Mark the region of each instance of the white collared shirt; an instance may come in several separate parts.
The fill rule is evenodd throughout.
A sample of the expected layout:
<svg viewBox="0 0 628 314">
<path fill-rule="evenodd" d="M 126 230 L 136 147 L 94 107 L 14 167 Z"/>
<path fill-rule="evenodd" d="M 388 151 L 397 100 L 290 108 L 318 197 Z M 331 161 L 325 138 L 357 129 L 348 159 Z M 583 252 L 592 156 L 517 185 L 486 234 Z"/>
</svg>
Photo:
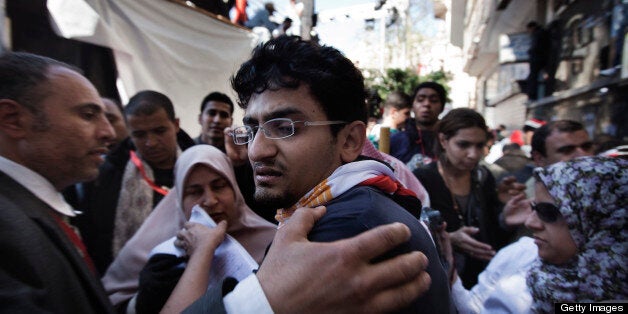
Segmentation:
<svg viewBox="0 0 628 314">
<path fill-rule="evenodd" d="M 8 159 L 0 155 L 0 170 L 19 183 L 44 202 L 50 206 L 56 211 L 65 216 L 74 217 L 76 214 L 71 205 L 67 203 L 62 195 L 49 181 L 39 174 L 26 167 Z"/>
<path fill-rule="evenodd" d="M 270 314 L 274 313 L 269 303 L 257 278 L 254 274 L 252 274 L 238 283 L 232 292 L 223 297 L 224 306 L 227 313 L 240 313 L 263 314 Z"/>
</svg>

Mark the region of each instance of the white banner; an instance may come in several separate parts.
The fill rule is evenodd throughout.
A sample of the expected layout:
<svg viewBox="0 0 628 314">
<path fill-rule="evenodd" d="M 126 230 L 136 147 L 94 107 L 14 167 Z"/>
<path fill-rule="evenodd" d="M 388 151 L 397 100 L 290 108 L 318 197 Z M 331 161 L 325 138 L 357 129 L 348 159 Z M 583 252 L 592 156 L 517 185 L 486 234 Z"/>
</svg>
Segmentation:
<svg viewBox="0 0 628 314">
<path fill-rule="evenodd" d="M 198 122 L 200 103 L 205 95 L 212 91 L 218 91 L 228 94 L 236 101 L 228 79 L 250 55 L 255 41 L 254 35 L 247 30 L 228 24 L 184 6 L 163 0 L 48 0 L 47 4 L 53 26 L 58 35 L 64 37 L 108 47 L 113 50 L 121 84 L 118 85 L 123 102 L 139 91 L 149 89 L 164 93 L 173 101 L 177 115 L 181 120 L 181 126 L 193 137 L 197 136 L 200 130 Z M 235 117 L 235 124 L 241 121 Z"/>
</svg>

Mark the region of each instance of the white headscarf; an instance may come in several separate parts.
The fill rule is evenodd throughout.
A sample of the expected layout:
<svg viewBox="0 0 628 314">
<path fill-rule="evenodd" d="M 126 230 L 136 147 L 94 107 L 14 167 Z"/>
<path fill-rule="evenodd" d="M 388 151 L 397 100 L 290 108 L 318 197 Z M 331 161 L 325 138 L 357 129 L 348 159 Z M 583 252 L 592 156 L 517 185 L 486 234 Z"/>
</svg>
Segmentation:
<svg viewBox="0 0 628 314">
<path fill-rule="evenodd" d="M 102 280 L 110 299 L 114 305 L 118 304 L 129 299 L 137 292 L 139 273 L 148 260 L 149 253 L 156 245 L 176 235 L 177 231 L 182 228 L 186 220 L 182 208 L 183 195 L 177 191 L 182 191 L 186 180 L 194 166 L 201 164 L 209 167 L 227 179 L 234 191 L 235 197 L 234 207 L 240 212 L 239 219 L 228 226 L 227 232 L 239 242 L 258 263 L 262 261 L 266 248 L 271 242 L 276 231 L 276 225 L 268 222 L 253 212 L 246 204 L 237 184 L 232 166 L 227 156 L 215 147 L 208 145 L 197 145 L 188 149 L 179 157 L 175 166 L 175 186 L 157 206 L 135 234 L 121 250 L 119 254 L 110 266 Z"/>
</svg>

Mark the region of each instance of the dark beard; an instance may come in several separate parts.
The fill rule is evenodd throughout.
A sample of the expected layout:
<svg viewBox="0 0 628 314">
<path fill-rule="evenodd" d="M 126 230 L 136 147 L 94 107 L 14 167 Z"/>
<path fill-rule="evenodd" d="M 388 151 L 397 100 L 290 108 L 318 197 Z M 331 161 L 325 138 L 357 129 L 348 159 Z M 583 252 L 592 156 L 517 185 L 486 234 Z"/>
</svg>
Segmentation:
<svg viewBox="0 0 628 314">
<path fill-rule="evenodd" d="M 282 195 L 272 194 L 268 193 L 262 189 L 256 187 L 254 195 L 255 202 L 262 208 L 275 209 L 287 208 L 295 204 L 299 199 L 288 195 Z"/>
</svg>

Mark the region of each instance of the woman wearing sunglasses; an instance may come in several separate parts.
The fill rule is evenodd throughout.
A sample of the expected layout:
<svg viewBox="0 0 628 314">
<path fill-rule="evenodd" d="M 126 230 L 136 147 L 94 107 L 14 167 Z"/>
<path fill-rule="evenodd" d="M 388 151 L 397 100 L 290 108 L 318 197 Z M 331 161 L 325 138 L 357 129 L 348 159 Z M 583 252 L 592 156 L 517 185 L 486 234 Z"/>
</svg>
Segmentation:
<svg viewBox="0 0 628 314">
<path fill-rule="evenodd" d="M 535 170 L 536 184 L 536 196 L 525 224 L 532 232 L 532 238 L 525 237 L 500 251 L 481 275 L 478 284 L 469 291 L 464 290 L 457 279 L 452 288 L 452 294 L 460 313 L 498 312 L 503 313 L 554 313 L 554 302 L 593 302 L 628 299 L 628 280 L 626 272 L 628 265 L 628 231 L 626 227 L 628 204 L 628 160 L 604 157 L 585 157 Z"/>
</svg>

